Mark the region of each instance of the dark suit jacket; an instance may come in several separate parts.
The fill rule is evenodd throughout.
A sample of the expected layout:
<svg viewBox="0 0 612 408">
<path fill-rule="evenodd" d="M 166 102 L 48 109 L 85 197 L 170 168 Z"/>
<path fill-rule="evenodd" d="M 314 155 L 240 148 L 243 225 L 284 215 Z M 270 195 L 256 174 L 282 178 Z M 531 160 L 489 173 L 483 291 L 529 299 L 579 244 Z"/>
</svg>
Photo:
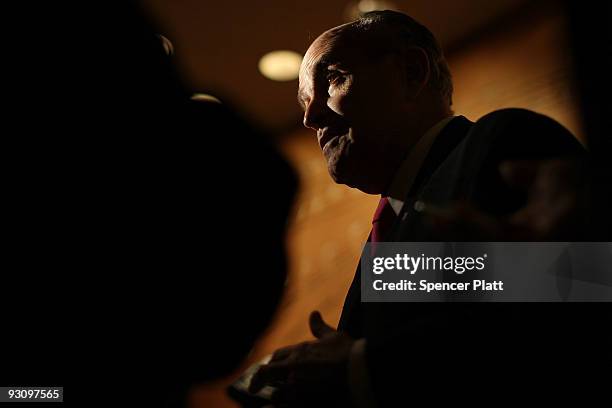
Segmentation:
<svg viewBox="0 0 612 408">
<path fill-rule="evenodd" d="M 557 363 L 566 363 L 577 358 L 576 349 L 565 349 L 570 345 L 567 330 L 592 330 L 590 319 L 583 316 L 584 309 L 561 307 L 569 305 L 490 303 L 361 303 L 360 288 L 360 271 L 359 266 L 345 302 L 339 327 L 354 337 L 367 339 L 366 360 L 376 398 L 384 406 L 403 406 L 409 397 L 405 389 L 415 387 L 423 391 L 432 386 L 437 390 L 442 384 L 460 386 L 467 367 L 481 367 L 484 381 L 499 379 L 499 373 L 508 373 L 511 368 L 531 367 L 530 373 L 550 370 Z M 473 124 L 463 116 L 453 119 L 437 137 L 407 197 L 403 208 L 385 241 L 437 241 L 412 206 L 417 199 L 444 207 L 456 200 L 469 200 L 481 209 L 495 215 L 510 214 L 525 204 L 525 194 L 508 186 L 501 178 L 498 165 L 505 160 L 520 159 L 540 159 L 569 156 L 584 156 L 585 152 L 579 142 L 562 126 L 548 117 L 521 109 L 505 109 L 488 114 Z M 495 387 L 508 387 L 508 382 L 495 382 Z M 580 350 L 580 357 L 585 357 L 584 350 Z M 589 308 L 587 316 L 594 315 Z"/>
</svg>

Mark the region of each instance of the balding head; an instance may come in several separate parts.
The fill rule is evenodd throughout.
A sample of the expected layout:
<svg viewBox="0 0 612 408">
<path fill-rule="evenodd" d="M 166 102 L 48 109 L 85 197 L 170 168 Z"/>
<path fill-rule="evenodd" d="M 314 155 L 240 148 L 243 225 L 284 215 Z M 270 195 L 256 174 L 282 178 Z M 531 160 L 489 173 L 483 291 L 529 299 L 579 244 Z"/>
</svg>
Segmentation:
<svg viewBox="0 0 612 408">
<path fill-rule="evenodd" d="M 314 41 L 306 53 L 300 70 L 298 98 L 304 110 L 304 125 L 316 131 L 319 144 L 327 161 L 329 173 L 336 182 L 358 188 L 369 193 L 381 193 L 387 187 L 391 177 L 410 148 L 428 127 L 448 114 L 450 110 L 446 97 L 442 95 L 437 86 L 432 86 L 432 73 L 437 76 L 431 66 L 429 54 L 420 47 L 403 42 L 394 37 L 395 27 L 361 19 L 326 31 Z"/>
<path fill-rule="evenodd" d="M 377 55 L 383 55 L 387 53 L 401 53 L 405 50 L 415 46 L 422 49 L 427 56 L 431 73 L 428 85 L 434 90 L 447 102 L 449 107 L 452 105 L 452 99 L 453 87 L 451 74 L 440 45 L 430 30 L 406 14 L 388 10 L 376 11 L 367 13 L 359 19 L 351 23 L 353 31 L 363 38 L 369 38 L 368 44 L 374 45 L 370 49 Z"/>
</svg>

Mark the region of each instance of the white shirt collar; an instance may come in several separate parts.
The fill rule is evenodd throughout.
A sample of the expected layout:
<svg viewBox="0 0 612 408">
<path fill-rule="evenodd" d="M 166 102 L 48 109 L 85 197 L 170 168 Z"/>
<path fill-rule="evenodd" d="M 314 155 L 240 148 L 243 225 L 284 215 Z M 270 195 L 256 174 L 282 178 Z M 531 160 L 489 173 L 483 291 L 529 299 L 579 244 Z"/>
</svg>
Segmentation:
<svg viewBox="0 0 612 408">
<path fill-rule="evenodd" d="M 404 199 L 412 186 L 417 175 L 421 167 L 435 140 L 442 130 L 455 116 L 449 116 L 436 123 L 420 138 L 409 152 L 399 168 L 390 186 L 388 199 L 396 215 L 399 215 L 404 203 Z"/>
</svg>

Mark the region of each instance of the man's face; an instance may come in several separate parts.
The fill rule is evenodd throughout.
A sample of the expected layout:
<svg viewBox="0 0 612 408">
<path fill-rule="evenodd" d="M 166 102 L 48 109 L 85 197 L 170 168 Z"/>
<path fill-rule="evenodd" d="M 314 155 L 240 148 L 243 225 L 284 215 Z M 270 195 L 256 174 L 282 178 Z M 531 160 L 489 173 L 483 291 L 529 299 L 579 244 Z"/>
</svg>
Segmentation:
<svg viewBox="0 0 612 408">
<path fill-rule="evenodd" d="M 326 159 L 330 175 L 336 182 L 359 188 L 365 192 L 378 193 L 380 181 L 375 180 L 377 169 L 388 166 L 387 159 L 396 157 L 398 152 L 393 151 L 392 140 L 402 133 L 409 105 L 407 101 L 403 66 L 398 56 L 391 55 L 375 58 L 369 56 L 365 47 L 372 46 L 355 40 L 350 32 L 346 31 L 340 26 L 325 33 L 315 40 L 305 55 L 300 72 L 298 98 L 304 109 L 304 126 L 316 131 L 319 144 Z"/>
</svg>

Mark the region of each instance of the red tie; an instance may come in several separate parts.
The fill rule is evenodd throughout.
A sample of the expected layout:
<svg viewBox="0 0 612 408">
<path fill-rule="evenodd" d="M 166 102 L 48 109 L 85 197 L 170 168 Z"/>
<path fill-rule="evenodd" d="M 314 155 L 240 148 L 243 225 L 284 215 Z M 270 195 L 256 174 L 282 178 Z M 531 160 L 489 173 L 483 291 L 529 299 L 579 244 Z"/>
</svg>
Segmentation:
<svg viewBox="0 0 612 408">
<path fill-rule="evenodd" d="M 371 242 L 380 242 L 384 240 L 394 222 L 396 215 L 387 197 L 382 197 L 374 214 L 372 222 Z"/>
</svg>

